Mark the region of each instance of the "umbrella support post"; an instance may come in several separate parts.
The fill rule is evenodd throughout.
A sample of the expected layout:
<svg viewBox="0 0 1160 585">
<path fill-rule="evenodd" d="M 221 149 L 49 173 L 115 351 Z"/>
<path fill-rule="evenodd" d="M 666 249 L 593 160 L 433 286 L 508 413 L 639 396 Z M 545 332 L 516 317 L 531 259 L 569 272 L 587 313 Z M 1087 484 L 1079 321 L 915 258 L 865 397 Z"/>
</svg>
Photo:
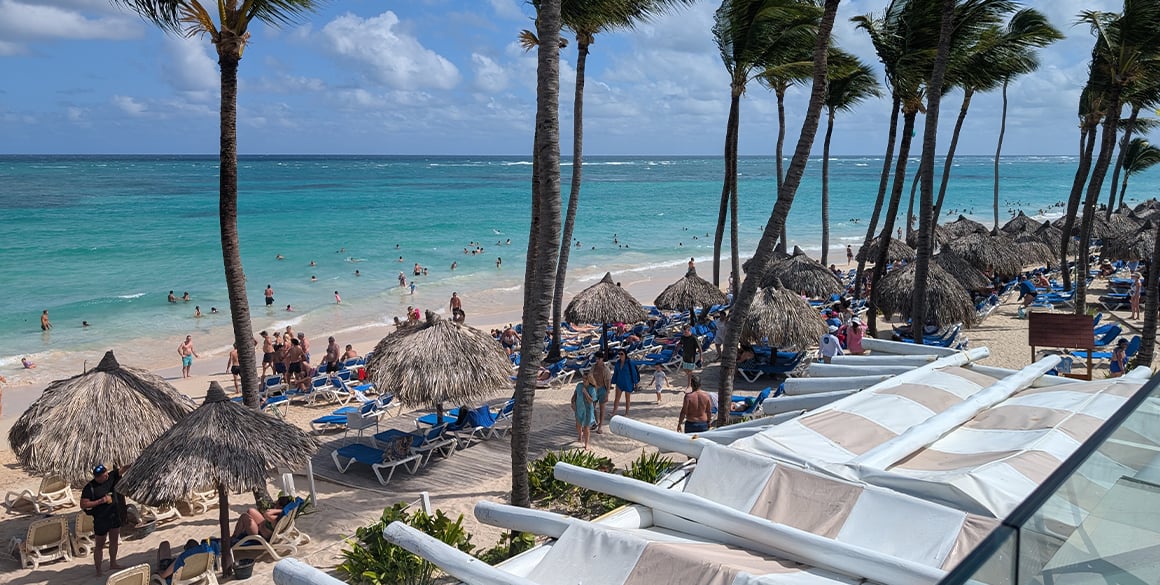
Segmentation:
<svg viewBox="0 0 1160 585">
<path fill-rule="evenodd" d="M 221 551 L 221 558 L 222 576 L 228 576 L 232 574 L 233 564 L 231 545 L 231 533 L 229 523 L 229 495 L 225 486 L 219 483 L 217 487 L 219 500 L 219 521 L 221 532 L 221 539 L 220 543 Z"/>
</svg>

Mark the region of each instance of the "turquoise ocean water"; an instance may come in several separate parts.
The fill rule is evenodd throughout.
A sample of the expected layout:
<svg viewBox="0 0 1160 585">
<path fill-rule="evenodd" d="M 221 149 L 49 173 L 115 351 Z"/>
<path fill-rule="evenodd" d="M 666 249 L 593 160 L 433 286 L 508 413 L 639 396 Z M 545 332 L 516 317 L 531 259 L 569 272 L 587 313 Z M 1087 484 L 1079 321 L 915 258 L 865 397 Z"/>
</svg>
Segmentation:
<svg viewBox="0 0 1160 585">
<path fill-rule="evenodd" d="M 219 244 L 216 157 L 116 156 L 0 156 L 0 269 L 4 282 L 0 303 L 0 373 L 22 379 L 49 378 L 58 371 L 80 372 L 79 359 L 93 359 L 110 346 L 168 358 L 186 332 L 228 340 L 229 320 Z M 528 227 L 530 159 L 519 157 L 261 157 L 244 157 L 240 163 L 240 234 L 256 330 L 306 322 L 332 332 L 388 321 L 410 303 L 444 309 L 450 290 L 459 290 L 470 312 L 473 295 L 518 305 Z M 712 157 L 590 157 L 586 163 L 570 280 L 584 287 L 608 269 L 623 271 L 682 265 L 689 257 L 710 258 L 723 166 L 721 159 Z M 1002 166 L 1002 221 L 1012 209 L 1056 217 L 1049 205 L 1065 199 L 1075 167 L 1075 157 L 1005 157 Z M 832 246 L 861 241 L 869 214 L 878 183 L 881 157 L 838 157 L 831 162 Z M 744 158 L 740 164 L 742 252 L 751 251 L 775 200 L 772 158 Z M 990 223 L 991 158 L 960 157 L 953 172 L 946 207 Z M 814 159 L 797 197 L 788 226 L 791 239 L 814 255 L 820 248 L 820 160 Z M 1156 195 L 1160 172 L 1133 177 L 1128 199 L 1138 200 Z M 418 278 L 415 296 L 397 286 L 400 270 L 409 278 L 415 262 L 429 268 L 428 276 Z M 264 309 L 262 291 L 268 283 L 277 290 L 275 310 Z M 55 328 L 47 335 L 39 330 L 39 314 L 47 308 Z M 21 355 L 52 367 L 20 372 Z M 191 293 L 191 303 L 166 303 L 168 291 Z M 473 242 L 485 248 L 481 255 L 463 254 Z M 341 307 L 333 302 L 336 289 L 344 298 Z M 195 304 L 207 317 L 193 318 Z M 570 167 L 563 166 L 566 192 Z M 710 264 L 699 262 L 706 277 Z"/>
</svg>

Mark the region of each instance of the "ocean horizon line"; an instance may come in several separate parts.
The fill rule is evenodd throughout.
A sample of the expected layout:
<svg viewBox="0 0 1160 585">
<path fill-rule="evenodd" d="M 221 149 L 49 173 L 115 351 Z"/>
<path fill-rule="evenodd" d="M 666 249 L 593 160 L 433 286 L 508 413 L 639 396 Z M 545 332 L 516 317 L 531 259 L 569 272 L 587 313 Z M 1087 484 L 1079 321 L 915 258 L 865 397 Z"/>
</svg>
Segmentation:
<svg viewBox="0 0 1160 585">
<path fill-rule="evenodd" d="M 252 153 L 238 155 L 239 160 L 298 159 L 406 159 L 419 160 L 427 158 L 485 158 L 494 159 L 513 158 L 530 159 L 532 154 L 387 154 L 333 153 Z M 65 158 L 150 159 L 199 160 L 211 160 L 219 158 L 218 153 L 0 153 L 0 160 L 14 160 L 51 157 Z M 585 153 L 584 158 L 610 158 L 629 159 L 662 157 L 676 159 L 724 159 L 723 154 L 667 154 L 663 153 L 641 154 L 597 154 Z M 1063 159 L 1079 159 L 1077 154 L 1043 153 L 1014 153 L 1001 155 L 1000 160 L 1036 157 Z M 868 158 L 881 160 L 883 153 L 865 153 L 861 154 L 831 154 L 830 159 L 843 159 Z M 955 158 L 984 159 L 994 159 L 994 154 L 972 154 L 956 153 Z M 776 158 L 771 154 L 740 154 L 739 158 L 751 160 Z M 572 160 L 571 155 L 561 153 L 561 160 Z M 820 158 L 821 154 L 810 153 L 811 160 Z M 936 158 L 945 159 L 946 152 L 937 153 Z M 783 155 L 784 160 L 790 160 L 791 155 Z M 919 156 L 913 155 L 909 159 L 918 160 Z"/>
</svg>

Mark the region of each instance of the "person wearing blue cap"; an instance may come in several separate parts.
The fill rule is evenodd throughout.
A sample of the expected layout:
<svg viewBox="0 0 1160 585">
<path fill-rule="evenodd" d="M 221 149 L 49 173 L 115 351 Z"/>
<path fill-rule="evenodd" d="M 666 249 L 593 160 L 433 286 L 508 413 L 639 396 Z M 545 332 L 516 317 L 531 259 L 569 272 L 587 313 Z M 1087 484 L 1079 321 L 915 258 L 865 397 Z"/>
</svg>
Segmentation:
<svg viewBox="0 0 1160 585">
<path fill-rule="evenodd" d="M 122 497 L 113 490 L 128 466 L 110 470 L 104 464 L 98 464 L 93 470 L 93 479 L 83 488 L 80 505 L 83 511 L 93 517 L 95 540 L 93 554 L 97 576 L 102 575 L 102 564 L 103 550 L 107 538 L 109 547 L 110 570 L 116 571 L 123 568 L 117 564 L 117 556 L 119 541 L 119 529 L 121 525 L 121 516 L 118 508 L 123 505 Z"/>
</svg>

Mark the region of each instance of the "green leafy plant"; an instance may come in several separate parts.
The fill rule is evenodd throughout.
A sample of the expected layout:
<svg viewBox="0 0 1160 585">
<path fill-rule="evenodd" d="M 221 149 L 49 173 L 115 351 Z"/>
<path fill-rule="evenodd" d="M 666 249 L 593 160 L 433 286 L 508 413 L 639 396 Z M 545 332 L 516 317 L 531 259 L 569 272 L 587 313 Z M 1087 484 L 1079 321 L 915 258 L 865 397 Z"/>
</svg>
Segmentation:
<svg viewBox="0 0 1160 585">
<path fill-rule="evenodd" d="M 530 549 L 535 546 L 535 535 L 531 533 L 510 531 L 502 533 L 499 540 L 494 547 L 482 551 L 476 556 L 481 560 L 491 565 L 495 565 Z"/>
<path fill-rule="evenodd" d="M 432 585 L 438 576 L 438 568 L 424 559 L 386 540 L 382 533 L 385 527 L 395 521 L 403 522 L 453 547 L 470 554 L 476 548 L 471 542 L 471 536 L 462 525 L 463 515 L 453 520 L 440 510 L 430 515 L 421 510 L 409 513 L 405 504 L 397 504 L 384 510 L 379 522 L 356 530 L 355 538 L 346 540 L 349 546 L 342 551 L 344 561 L 337 567 L 339 572 L 344 574 L 350 583 L 365 585 Z"/>
<path fill-rule="evenodd" d="M 657 483 L 663 475 L 672 469 L 674 463 L 672 459 L 661 455 L 659 451 L 650 452 L 642 452 L 640 456 L 625 467 L 622 474 L 627 477 L 652 484 Z"/>
<path fill-rule="evenodd" d="M 610 473 L 616 468 L 610 458 L 596 455 L 589 451 L 577 449 L 566 451 L 550 452 L 529 464 L 529 482 L 531 499 L 538 506 L 554 511 L 586 519 L 598 516 L 623 504 L 622 500 L 605 494 L 577 487 L 554 478 L 553 470 L 556 463 L 562 462 L 584 468 Z"/>
</svg>

